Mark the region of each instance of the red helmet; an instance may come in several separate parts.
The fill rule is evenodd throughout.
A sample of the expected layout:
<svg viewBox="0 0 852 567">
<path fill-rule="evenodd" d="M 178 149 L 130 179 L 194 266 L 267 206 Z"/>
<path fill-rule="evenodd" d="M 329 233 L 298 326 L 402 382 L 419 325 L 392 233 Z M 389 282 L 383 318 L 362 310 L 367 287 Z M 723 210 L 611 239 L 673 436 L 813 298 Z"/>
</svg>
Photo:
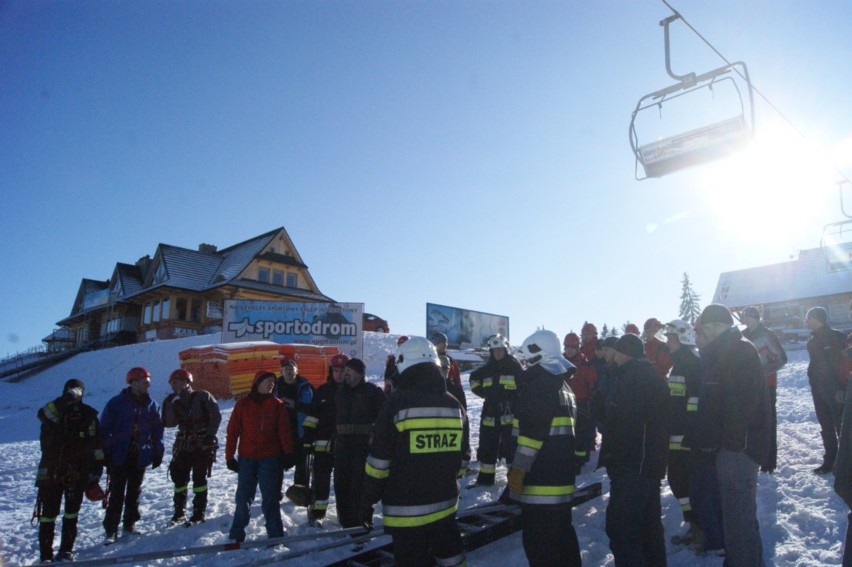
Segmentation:
<svg viewBox="0 0 852 567">
<path fill-rule="evenodd" d="M 409 337 L 405 335 L 402 335 L 398 337 L 397 342 L 397 346 L 398 346 L 404 343 L 409 340 Z"/>
<path fill-rule="evenodd" d="M 193 381 L 193 377 L 191 373 L 184 369 L 177 369 L 170 374 L 169 381 L 170 383 L 174 380 L 184 380 L 191 384 Z"/>
<path fill-rule="evenodd" d="M 142 367 L 134 367 L 129 370 L 126 375 L 126 382 L 129 384 L 135 380 L 150 380 L 151 376 L 148 370 Z"/>
<path fill-rule="evenodd" d="M 85 489 L 85 495 L 88 500 L 94 502 L 103 501 L 105 497 L 105 494 L 98 482 L 93 482 Z"/>
<path fill-rule="evenodd" d="M 562 345 L 566 348 L 570 347 L 579 348 L 580 344 L 580 338 L 576 333 L 570 332 L 565 337 Z"/>
<path fill-rule="evenodd" d="M 335 355 L 331 358 L 330 365 L 333 368 L 343 368 L 350 359 L 348 355 L 341 353 Z"/>
<path fill-rule="evenodd" d="M 658 330 L 663 328 L 663 324 L 659 320 L 655 318 L 649 318 L 644 324 L 644 330 L 649 331 L 653 334 Z"/>
<path fill-rule="evenodd" d="M 594 324 L 589 322 L 585 322 L 581 330 L 582 335 L 592 334 L 597 335 L 597 329 Z"/>
<path fill-rule="evenodd" d="M 625 329 L 625 333 L 629 333 L 637 335 L 641 334 L 639 329 L 638 326 L 632 323 L 630 323 L 626 325 Z"/>
</svg>

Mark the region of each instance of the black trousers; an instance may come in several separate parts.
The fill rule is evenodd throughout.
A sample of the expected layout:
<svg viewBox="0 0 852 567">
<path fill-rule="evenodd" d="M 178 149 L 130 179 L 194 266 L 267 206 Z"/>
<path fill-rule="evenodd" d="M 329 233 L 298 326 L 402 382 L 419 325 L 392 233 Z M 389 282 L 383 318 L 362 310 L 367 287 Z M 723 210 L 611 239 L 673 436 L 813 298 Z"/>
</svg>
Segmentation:
<svg viewBox="0 0 852 567">
<path fill-rule="evenodd" d="M 523 529 L 522 540 L 525 553 L 531 567 L 580 567 L 582 563 L 577 535 L 573 526 L 571 505 L 566 504 L 560 505 L 522 505 L 522 513 L 521 520 Z"/>
<path fill-rule="evenodd" d="M 84 486 L 76 483 L 66 487 L 61 483 L 57 482 L 39 486 L 38 497 L 41 502 L 41 512 L 39 516 L 39 534 L 40 560 L 53 559 L 53 545 L 56 520 L 59 514 L 63 495 L 65 499 L 65 510 L 62 521 L 62 532 L 59 552 L 72 552 L 77 534 L 78 513 L 81 507 L 84 491 Z"/>
<path fill-rule="evenodd" d="M 684 522 L 693 523 L 696 519 L 689 498 L 689 494 L 690 478 L 692 474 L 694 458 L 690 450 L 670 450 L 668 454 L 668 460 L 667 475 L 668 483 L 672 493 L 678 501 L 681 510 L 683 515 Z"/>
<path fill-rule="evenodd" d="M 207 499 L 207 474 L 210 464 L 210 456 L 208 451 L 190 451 L 182 450 L 173 458 L 168 470 L 175 486 L 174 493 L 174 504 L 176 514 L 183 515 L 187 503 L 189 482 L 191 477 L 193 488 L 193 509 L 194 515 L 203 517 L 206 511 Z"/>
<path fill-rule="evenodd" d="M 318 518 L 324 518 L 327 509 L 330 492 L 331 478 L 334 467 L 334 458 L 332 454 L 327 452 L 315 452 L 314 455 L 312 490 L 312 498 L 313 502 L 311 506 L 313 517 Z"/>
<path fill-rule="evenodd" d="M 358 516 L 358 510 L 365 474 L 365 466 L 369 450 L 366 440 L 366 435 L 363 443 L 346 443 L 339 440 L 335 448 L 334 459 L 334 487 L 336 498 L 336 505 L 339 523 L 344 528 L 361 526 Z"/>
<path fill-rule="evenodd" d="M 106 533 L 117 533 L 119 522 L 122 518 L 123 510 L 123 526 L 130 529 L 140 519 L 139 506 L 142 483 L 144 479 L 145 469 L 134 466 L 128 466 L 120 467 L 114 466 L 109 469 L 110 478 L 109 487 L 110 493 L 107 507 L 103 523 Z"/>
<path fill-rule="evenodd" d="M 395 565 L 399 567 L 432 567 L 437 563 L 443 567 L 447 567 L 464 564 L 465 558 L 464 547 L 454 515 L 437 522 L 419 527 L 386 529 L 392 537 L 392 542 Z"/>
<path fill-rule="evenodd" d="M 607 470 L 611 482 L 609 502 L 606 511 L 606 532 L 609 538 L 616 566 L 645 567 L 665 567 L 667 560 L 663 529 L 661 517 L 660 480 L 641 477 L 638 473 Z"/>
</svg>

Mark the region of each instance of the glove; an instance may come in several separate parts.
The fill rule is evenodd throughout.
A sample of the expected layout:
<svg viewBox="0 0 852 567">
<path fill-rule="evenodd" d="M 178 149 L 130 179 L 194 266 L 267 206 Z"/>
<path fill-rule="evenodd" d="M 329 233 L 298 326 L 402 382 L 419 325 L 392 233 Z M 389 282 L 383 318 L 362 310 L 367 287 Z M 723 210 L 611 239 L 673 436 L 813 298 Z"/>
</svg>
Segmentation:
<svg viewBox="0 0 852 567">
<path fill-rule="evenodd" d="M 239 463 L 237 459 L 233 458 L 229 458 L 226 462 L 226 467 L 231 471 L 237 473 L 239 472 Z"/>
<path fill-rule="evenodd" d="M 524 479 L 527 472 L 522 469 L 513 465 L 509 470 L 508 475 L 508 487 L 513 492 L 522 493 L 524 489 Z"/>
<path fill-rule="evenodd" d="M 152 465 L 152 469 L 156 469 L 161 465 L 163 458 L 162 456 L 156 456 L 153 458 Z"/>
<path fill-rule="evenodd" d="M 282 453 L 280 461 L 282 470 L 286 471 L 294 467 L 296 463 L 296 457 L 294 453 Z"/>
<path fill-rule="evenodd" d="M 361 524 L 365 529 L 369 530 L 373 530 L 373 506 L 364 502 L 359 505 L 358 512 L 358 519 Z"/>
</svg>

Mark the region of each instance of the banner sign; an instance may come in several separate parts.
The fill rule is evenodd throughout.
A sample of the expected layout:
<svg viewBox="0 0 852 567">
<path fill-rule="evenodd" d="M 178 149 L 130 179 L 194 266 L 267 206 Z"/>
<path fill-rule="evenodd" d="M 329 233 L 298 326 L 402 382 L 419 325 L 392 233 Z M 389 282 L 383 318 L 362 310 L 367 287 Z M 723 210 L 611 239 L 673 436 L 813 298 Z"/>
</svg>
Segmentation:
<svg viewBox="0 0 852 567">
<path fill-rule="evenodd" d="M 320 346 L 337 346 L 341 352 L 353 357 L 362 357 L 363 350 L 362 327 L 364 303 L 332 303 L 225 300 L 222 336 L 222 343 L 267 340 L 282 344 L 310 344 Z"/>
<path fill-rule="evenodd" d="M 430 338 L 434 332 L 442 332 L 448 336 L 448 347 L 454 349 L 477 348 L 484 347 L 489 338 L 498 333 L 509 339 L 509 317 L 435 304 L 426 303 L 426 337 Z"/>
</svg>

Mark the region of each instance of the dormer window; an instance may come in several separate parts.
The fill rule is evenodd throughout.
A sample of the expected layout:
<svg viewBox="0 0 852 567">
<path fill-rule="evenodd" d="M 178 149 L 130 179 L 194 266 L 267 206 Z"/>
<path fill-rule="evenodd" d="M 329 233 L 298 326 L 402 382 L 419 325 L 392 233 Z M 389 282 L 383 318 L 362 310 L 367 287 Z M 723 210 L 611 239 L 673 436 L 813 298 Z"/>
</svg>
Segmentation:
<svg viewBox="0 0 852 567">
<path fill-rule="evenodd" d="M 158 284 L 163 283 L 167 278 L 167 274 L 164 263 L 160 262 L 157 267 L 156 270 L 153 283 Z"/>
</svg>

